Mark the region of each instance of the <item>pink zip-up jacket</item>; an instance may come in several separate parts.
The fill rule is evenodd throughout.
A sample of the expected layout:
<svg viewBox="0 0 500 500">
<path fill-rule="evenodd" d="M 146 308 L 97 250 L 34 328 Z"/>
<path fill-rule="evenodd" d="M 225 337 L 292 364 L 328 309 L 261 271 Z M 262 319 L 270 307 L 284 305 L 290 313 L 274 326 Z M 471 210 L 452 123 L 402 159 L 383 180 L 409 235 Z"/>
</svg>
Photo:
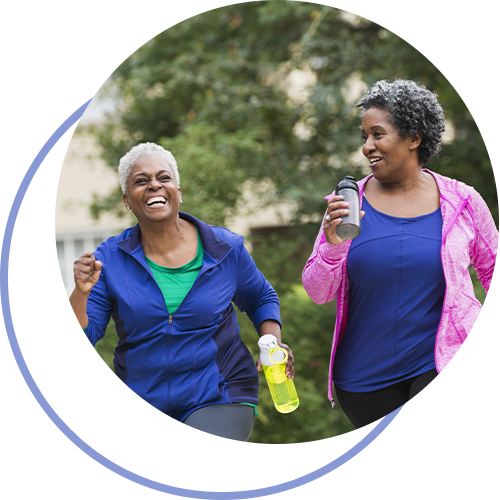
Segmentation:
<svg viewBox="0 0 500 500">
<path fill-rule="evenodd" d="M 462 345 L 476 320 L 482 306 L 475 297 L 468 267 L 472 264 L 484 289 L 488 292 L 494 269 L 498 243 L 498 233 L 488 207 L 477 191 L 463 183 L 424 169 L 434 177 L 440 193 L 440 205 L 443 222 L 441 257 L 446 286 L 442 315 L 436 336 L 435 349 L 435 360 L 437 372 L 441 372 Z M 318 304 L 323 304 L 337 299 L 337 314 L 332 346 L 329 374 L 328 395 L 333 407 L 332 379 L 333 365 L 337 345 L 341 340 L 346 328 L 349 293 L 349 280 L 347 272 L 347 257 L 351 243 L 350 239 L 339 245 L 333 245 L 327 242 L 322 228 L 323 221 L 313 251 L 304 269 L 302 279 L 304 287 L 311 299 Z M 372 174 L 358 182 L 360 199 L 362 205 L 365 184 Z M 335 193 L 325 198 L 330 199 Z"/>
</svg>

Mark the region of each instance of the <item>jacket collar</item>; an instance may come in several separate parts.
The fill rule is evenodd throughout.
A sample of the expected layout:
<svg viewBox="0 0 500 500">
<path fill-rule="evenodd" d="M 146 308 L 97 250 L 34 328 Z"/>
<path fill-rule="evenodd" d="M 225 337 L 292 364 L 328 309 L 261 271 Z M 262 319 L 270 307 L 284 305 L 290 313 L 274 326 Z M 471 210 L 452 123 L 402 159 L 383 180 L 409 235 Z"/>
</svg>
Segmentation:
<svg viewBox="0 0 500 500">
<path fill-rule="evenodd" d="M 179 212 L 179 217 L 195 225 L 200 235 L 204 249 L 215 261 L 219 261 L 225 257 L 232 248 L 230 244 L 218 237 L 211 226 L 199 220 L 187 213 Z M 141 232 L 139 224 L 135 224 L 131 229 L 127 236 L 116 244 L 130 254 L 133 254 L 141 249 L 142 251 L 141 236 Z"/>
</svg>

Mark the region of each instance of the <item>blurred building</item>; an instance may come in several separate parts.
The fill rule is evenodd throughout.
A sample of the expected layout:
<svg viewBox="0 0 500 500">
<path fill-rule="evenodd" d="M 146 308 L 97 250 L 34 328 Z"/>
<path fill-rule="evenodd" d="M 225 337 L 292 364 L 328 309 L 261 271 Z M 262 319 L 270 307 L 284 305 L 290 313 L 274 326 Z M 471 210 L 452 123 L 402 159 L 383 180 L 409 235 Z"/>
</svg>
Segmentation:
<svg viewBox="0 0 500 500">
<path fill-rule="evenodd" d="M 75 259 L 87 252 L 92 252 L 103 241 L 110 236 L 116 234 L 129 225 L 128 221 L 105 215 L 98 222 L 90 216 L 89 206 L 94 193 L 105 194 L 112 190 L 118 184 L 118 175 L 106 166 L 100 158 L 100 151 L 95 139 L 88 131 L 89 125 L 103 121 L 105 111 L 109 109 L 112 104 L 107 100 L 89 105 L 77 128 L 69 145 L 62 168 L 59 182 L 56 203 L 55 223 L 57 252 L 63 281 L 68 294 L 72 291 L 74 286 L 73 275 L 73 266 Z"/>
</svg>

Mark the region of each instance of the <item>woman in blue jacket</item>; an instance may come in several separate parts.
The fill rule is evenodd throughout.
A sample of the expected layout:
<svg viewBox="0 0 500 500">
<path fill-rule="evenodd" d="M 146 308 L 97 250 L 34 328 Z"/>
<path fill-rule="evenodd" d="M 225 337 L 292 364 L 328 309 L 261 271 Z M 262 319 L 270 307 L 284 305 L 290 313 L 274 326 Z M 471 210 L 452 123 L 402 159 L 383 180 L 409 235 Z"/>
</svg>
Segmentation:
<svg viewBox="0 0 500 500">
<path fill-rule="evenodd" d="M 138 221 L 137 225 L 102 243 L 93 254 L 88 252 L 77 260 L 74 268 L 75 286 L 70 301 L 78 320 L 93 345 L 103 337 L 110 317 L 114 319 L 119 339 L 114 358 L 115 372 L 131 389 L 162 412 L 193 427 L 219 436 L 245 441 L 250 437 L 258 394 L 258 373 L 250 353 L 240 338 L 233 302 L 242 312 L 246 312 L 260 335 L 273 334 L 289 354 L 287 377 L 294 378 L 293 356 L 287 345 L 282 343 L 278 296 L 257 268 L 243 244 L 243 238 L 224 228 L 210 226 L 178 210 L 182 201 L 177 164 L 172 154 L 155 143 L 143 143 L 133 148 L 121 159 L 118 170 L 126 209 L 132 210 Z"/>
</svg>

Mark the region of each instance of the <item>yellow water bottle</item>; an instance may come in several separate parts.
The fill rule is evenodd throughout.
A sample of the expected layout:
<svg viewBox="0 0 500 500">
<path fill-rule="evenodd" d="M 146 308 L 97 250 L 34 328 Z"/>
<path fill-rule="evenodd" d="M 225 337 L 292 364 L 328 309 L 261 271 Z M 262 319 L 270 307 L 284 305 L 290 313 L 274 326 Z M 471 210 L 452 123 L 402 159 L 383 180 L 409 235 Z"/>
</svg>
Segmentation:
<svg viewBox="0 0 500 500">
<path fill-rule="evenodd" d="M 288 379 L 285 373 L 286 364 L 288 357 L 287 351 L 278 346 L 276 336 L 269 334 L 261 336 L 258 343 L 260 350 L 260 359 L 264 372 L 272 397 L 275 406 L 278 412 L 283 413 L 292 413 L 299 405 L 299 399 L 292 379 Z"/>
</svg>

